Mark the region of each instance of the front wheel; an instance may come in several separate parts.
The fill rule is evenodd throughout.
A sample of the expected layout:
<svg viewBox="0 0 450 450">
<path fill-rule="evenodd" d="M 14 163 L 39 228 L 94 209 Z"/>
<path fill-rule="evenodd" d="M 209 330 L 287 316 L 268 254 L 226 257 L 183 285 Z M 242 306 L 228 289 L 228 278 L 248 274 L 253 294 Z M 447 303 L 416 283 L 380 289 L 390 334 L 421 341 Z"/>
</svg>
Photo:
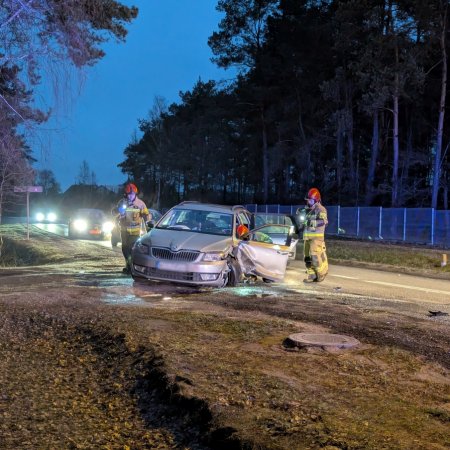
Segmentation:
<svg viewBox="0 0 450 450">
<path fill-rule="evenodd" d="M 235 259 L 230 258 L 228 262 L 228 266 L 229 270 L 227 277 L 226 286 L 232 287 L 236 287 L 238 284 L 240 280 L 240 270 L 239 265 Z"/>
<path fill-rule="evenodd" d="M 143 283 L 147 281 L 148 280 L 144 277 L 139 276 L 137 275 L 131 274 L 132 279 L 136 282 L 138 282 Z"/>
</svg>

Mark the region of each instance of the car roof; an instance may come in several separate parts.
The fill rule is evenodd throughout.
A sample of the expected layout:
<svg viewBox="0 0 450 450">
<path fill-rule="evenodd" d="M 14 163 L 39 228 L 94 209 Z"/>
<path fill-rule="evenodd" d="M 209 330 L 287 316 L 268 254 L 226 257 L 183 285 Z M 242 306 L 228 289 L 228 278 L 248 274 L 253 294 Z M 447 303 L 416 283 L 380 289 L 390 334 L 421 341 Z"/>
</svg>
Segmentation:
<svg viewBox="0 0 450 450">
<path fill-rule="evenodd" d="M 174 207 L 174 208 L 185 207 L 189 207 L 189 209 L 198 210 L 205 210 L 217 212 L 228 213 L 234 213 L 235 211 L 246 210 L 245 206 L 239 205 L 225 205 L 205 203 L 194 201 L 184 201 Z"/>
<path fill-rule="evenodd" d="M 104 214 L 104 212 L 102 210 L 93 208 L 81 208 L 76 210 L 76 214 L 80 214 L 99 213 Z"/>
</svg>

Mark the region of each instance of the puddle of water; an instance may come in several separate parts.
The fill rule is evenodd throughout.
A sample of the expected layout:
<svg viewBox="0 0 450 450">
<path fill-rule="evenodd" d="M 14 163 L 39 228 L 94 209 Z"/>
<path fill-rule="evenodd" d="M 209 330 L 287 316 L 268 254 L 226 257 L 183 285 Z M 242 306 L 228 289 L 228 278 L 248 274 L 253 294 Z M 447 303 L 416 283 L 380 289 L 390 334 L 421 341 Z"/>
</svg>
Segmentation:
<svg viewBox="0 0 450 450">
<path fill-rule="evenodd" d="M 132 294 L 124 295 L 120 295 L 109 293 L 108 293 L 104 296 L 103 301 L 108 304 L 142 304 L 146 303 L 144 300 Z"/>
<path fill-rule="evenodd" d="M 100 276 L 90 279 L 83 279 L 76 282 L 76 284 L 80 286 L 95 287 L 101 288 L 104 287 L 117 287 L 124 286 L 131 287 L 133 284 L 133 280 L 129 278 L 117 277 L 105 277 Z"/>
<path fill-rule="evenodd" d="M 233 288 L 224 288 L 220 290 L 223 292 L 231 292 L 236 295 L 243 297 L 254 297 L 258 298 L 269 297 L 284 297 L 283 293 L 278 291 L 269 289 L 259 286 L 250 286 L 241 286 Z"/>
</svg>

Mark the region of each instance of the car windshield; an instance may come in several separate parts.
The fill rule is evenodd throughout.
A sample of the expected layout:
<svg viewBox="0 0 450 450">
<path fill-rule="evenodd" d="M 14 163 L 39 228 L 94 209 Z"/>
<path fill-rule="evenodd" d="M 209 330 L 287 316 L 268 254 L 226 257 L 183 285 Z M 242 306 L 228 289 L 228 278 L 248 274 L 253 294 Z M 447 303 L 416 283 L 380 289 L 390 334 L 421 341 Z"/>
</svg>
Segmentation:
<svg viewBox="0 0 450 450">
<path fill-rule="evenodd" d="M 155 223 L 156 222 L 162 217 L 162 214 L 158 211 L 154 209 L 149 209 L 149 213 L 150 212 L 152 216 L 152 219 Z"/>
<path fill-rule="evenodd" d="M 103 220 L 104 216 L 104 214 L 101 210 L 91 209 L 81 209 L 76 212 L 76 217 L 79 218 L 84 218 L 90 220 L 97 221 L 95 220 L 99 221 Z"/>
<path fill-rule="evenodd" d="M 209 234 L 227 236 L 231 236 L 232 234 L 233 215 L 231 214 L 204 210 L 182 209 L 176 208 L 166 214 L 157 227 L 159 229 L 168 229 L 182 231 L 188 231 L 205 234 Z"/>
</svg>

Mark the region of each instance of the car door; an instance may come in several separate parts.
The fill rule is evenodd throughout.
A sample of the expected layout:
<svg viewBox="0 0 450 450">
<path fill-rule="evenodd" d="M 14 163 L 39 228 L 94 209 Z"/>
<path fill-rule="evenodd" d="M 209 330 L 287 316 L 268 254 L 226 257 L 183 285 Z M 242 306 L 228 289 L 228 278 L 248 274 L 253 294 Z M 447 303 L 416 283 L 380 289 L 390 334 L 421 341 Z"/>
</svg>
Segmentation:
<svg viewBox="0 0 450 450">
<path fill-rule="evenodd" d="M 287 225 L 281 225 L 267 224 L 250 231 L 240 242 L 236 249 L 235 255 L 238 262 L 243 273 L 247 275 L 256 275 L 271 281 L 282 281 L 284 278 L 290 249 L 291 227 Z"/>
</svg>

